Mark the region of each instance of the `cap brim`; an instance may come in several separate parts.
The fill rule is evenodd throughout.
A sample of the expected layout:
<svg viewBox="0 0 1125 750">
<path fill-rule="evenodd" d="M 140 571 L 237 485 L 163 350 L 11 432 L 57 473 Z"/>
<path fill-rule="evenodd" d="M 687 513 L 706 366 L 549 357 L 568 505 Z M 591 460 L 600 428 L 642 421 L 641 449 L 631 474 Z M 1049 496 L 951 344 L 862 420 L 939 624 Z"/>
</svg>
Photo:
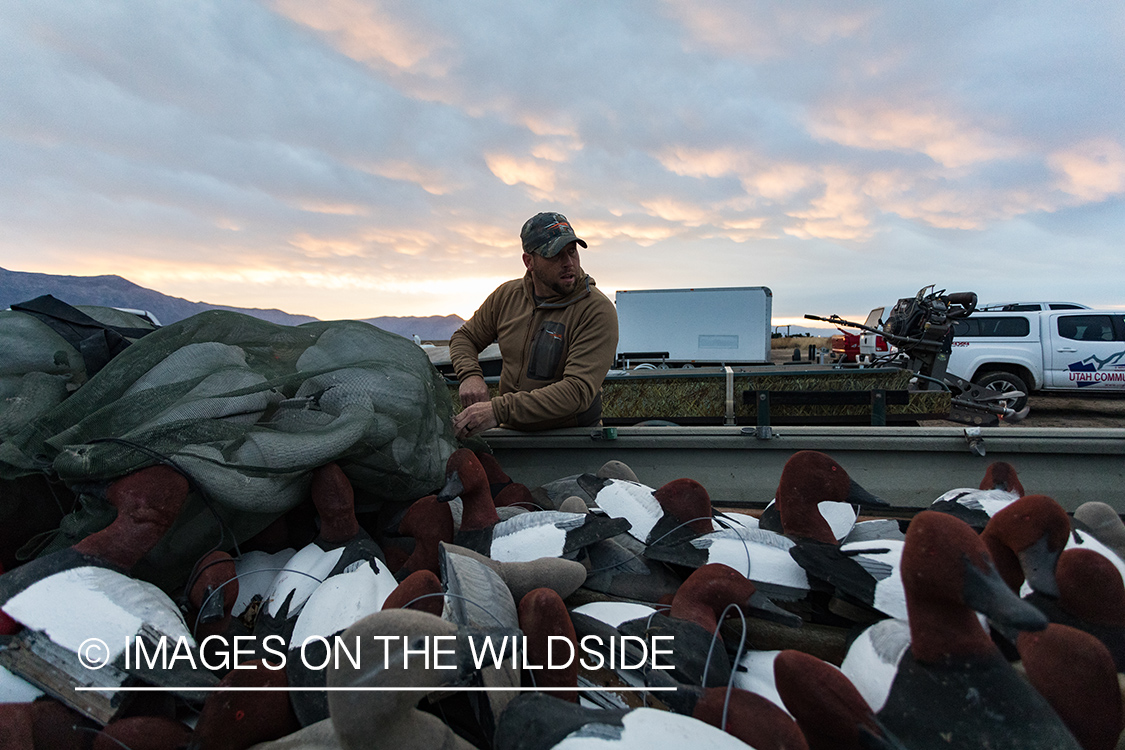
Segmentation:
<svg viewBox="0 0 1125 750">
<path fill-rule="evenodd" d="M 547 245 L 537 252 L 543 257 L 548 258 L 553 257 L 563 250 L 566 246 L 575 241 L 584 248 L 588 247 L 585 241 L 573 235 L 562 235 L 552 239 Z"/>
</svg>

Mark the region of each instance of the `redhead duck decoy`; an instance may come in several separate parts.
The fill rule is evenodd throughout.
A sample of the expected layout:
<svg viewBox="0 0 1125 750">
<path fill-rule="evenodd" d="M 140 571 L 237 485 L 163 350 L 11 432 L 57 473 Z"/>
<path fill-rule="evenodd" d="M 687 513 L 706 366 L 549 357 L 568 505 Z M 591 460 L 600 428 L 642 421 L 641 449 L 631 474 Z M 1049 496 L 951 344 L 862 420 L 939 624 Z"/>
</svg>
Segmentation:
<svg viewBox="0 0 1125 750">
<path fill-rule="evenodd" d="M 1108 647 L 1120 669 L 1125 670 L 1125 587 L 1116 556 L 1092 537 L 1076 529 L 1072 531 L 1067 513 L 1051 497 L 1031 495 L 1019 499 L 993 516 L 981 536 L 1005 581 L 1054 622 L 1071 626 L 1095 635 Z M 1014 640 L 1015 634 L 1005 634 L 1008 640 Z"/>
<path fill-rule="evenodd" d="M 1055 569 L 1059 558 L 1070 537 L 1070 518 L 1057 502 L 1045 495 L 1028 495 L 1014 501 L 994 514 L 981 533 L 981 537 L 999 573 L 1013 590 L 1019 591 L 1026 581 L 1032 589 L 1052 598 L 1058 597 Z"/>
<path fill-rule="evenodd" d="M 539 750 L 581 748 L 616 748 L 620 750 L 648 750 L 652 748 L 705 747 L 709 750 L 744 750 L 755 747 L 699 719 L 667 711 L 645 708 L 623 710 L 585 708 L 542 693 L 525 693 L 513 700 L 500 717 L 495 736 L 495 750 Z"/>
<path fill-rule="evenodd" d="M 605 484 L 597 493 L 594 499 L 597 509 L 609 517 L 626 519 L 630 525 L 628 534 L 643 544 L 669 543 L 713 531 L 711 500 L 705 488 L 693 479 L 675 479 L 655 490 L 640 483 L 614 479 L 604 480 Z"/>
<path fill-rule="evenodd" d="M 320 522 L 320 531 L 315 539 L 292 556 L 276 576 L 263 598 L 263 604 L 255 624 L 254 633 L 261 638 L 274 633 L 282 634 L 289 641 L 289 632 L 296 621 L 296 617 L 314 591 L 328 578 L 354 568 L 360 563 L 369 562 L 374 575 L 387 573 L 381 549 L 359 525 L 355 515 L 354 492 L 349 481 L 338 465 L 330 463 L 313 471 L 311 492 Z"/>
<path fill-rule="evenodd" d="M 1018 598 L 1001 578 L 977 533 L 963 521 L 944 513 L 922 511 L 910 522 L 901 566 L 909 613 L 910 647 L 901 658 L 884 704 L 875 712 L 885 727 L 908 747 L 922 749 L 966 745 L 999 749 L 1078 748 L 1076 741 L 1042 697 L 1007 663 L 975 616 L 978 611 L 1005 627 L 1021 630 L 1043 630 L 1048 623 L 1042 613 Z"/>
<path fill-rule="evenodd" d="M 936 499 L 930 506 L 930 510 L 950 514 L 964 521 L 979 532 L 983 529 L 994 514 L 1026 493 L 1013 466 L 1007 462 L 997 461 L 989 465 L 978 488 L 961 488 L 949 490 Z"/>
<path fill-rule="evenodd" d="M 187 479 L 169 467 L 156 464 L 112 482 L 107 491 L 107 500 L 118 510 L 115 519 L 105 528 L 88 536 L 69 548 L 34 559 L 0 576 L 0 605 L 26 587 L 48 576 L 69 569 L 93 566 L 127 574 L 158 543 L 176 519 L 188 493 Z"/>
<path fill-rule="evenodd" d="M 1029 681 L 1047 700 L 1085 750 L 1114 750 L 1123 727 L 1122 697 L 1116 668 L 1108 649 L 1094 636 L 1071 627 L 1052 623 L 1044 631 L 1018 634 L 1017 646 L 1023 669 Z"/>
<path fill-rule="evenodd" d="M 593 634 L 605 637 L 605 628 L 590 622 L 591 618 L 616 630 L 619 634 L 647 639 L 653 635 L 673 636 L 668 663 L 675 667 L 666 675 L 681 684 L 715 687 L 727 684 L 730 679 L 731 664 L 718 633 L 720 622 L 729 605 L 735 605 L 747 615 L 758 615 L 793 626 L 800 626 L 800 618 L 778 608 L 756 589 L 753 583 L 728 565 L 710 564 L 695 570 L 678 590 L 666 615 L 651 609 L 646 611 L 628 603 L 602 603 L 583 605 L 572 610 L 576 631 L 582 636 Z M 717 638 L 719 643 L 712 649 L 712 641 Z M 705 672 L 709 683 L 702 685 Z"/>
<path fill-rule="evenodd" d="M 419 570 L 406 577 L 385 600 L 382 609 L 411 608 L 440 617 L 444 607 L 443 590 L 441 582 L 436 574 L 428 570 Z"/>
<path fill-rule="evenodd" d="M 868 704 L 843 673 L 834 666 L 806 653 L 793 650 L 780 651 L 774 661 L 776 687 L 785 707 L 796 720 L 811 750 L 870 750 L 874 748 L 905 748 L 897 739 L 886 734 Z"/>
<path fill-rule="evenodd" d="M 1104 555 L 1089 549 L 1066 549 L 1060 554 L 1055 571 L 1055 578 L 1058 588 L 1058 599 L 1053 599 L 1034 592 L 1027 599 L 1043 611 L 1052 622 L 1066 625 L 1091 634 L 1107 647 L 1116 665 L 1117 671 L 1125 673 L 1125 584 L 1115 568 Z"/>
<path fill-rule="evenodd" d="M 1074 513 L 1075 527 L 1086 532 L 1111 549 L 1120 557 L 1125 558 L 1125 526 L 1120 515 L 1108 504 L 1098 501 L 1089 501 L 1079 506 Z"/>
<path fill-rule="evenodd" d="M 799 451 L 786 462 L 777 490 L 778 520 L 783 533 L 764 528 L 752 528 L 738 524 L 670 546 L 653 545 L 646 554 L 652 559 L 692 567 L 716 561 L 731 566 L 752 580 L 766 596 L 784 600 L 806 599 L 813 584 L 803 567 L 792 557 L 791 550 L 799 543 L 818 543 L 836 546 L 838 530 L 834 530 L 821 513 L 821 508 L 826 502 L 855 503 L 885 507 L 885 502 L 862 489 L 838 463 L 825 454 L 813 451 Z"/>
<path fill-rule="evenodd" d="M 89 536 L 72 547 L 35 559 L 0 577 L 0 603 L 5 613 L 29 631 L 38 631 L 56 647 L 74 653 L 88 638 L 101 638 L 109 647 L 108 660 L 113 661 L 122 655 L 128 638 L 144 632 L 157 639 L 164 634 L 174 643 L 181 638 L 193 648 L 196 644 L 177 605 L 158 587 L 125 574 L 159 541 L 172 524 L 187 494 L 187 483 L 181 475 L 165 466 L 153 466 L 123 478 L 110 485 L 107 497 L 118 508 L 118 515 L 108 527 Z M 186 662 L 176 662 L 177 669 L 142 671 L 135 666 L 130 671 L 145 681 L 181 686 L 213 684 L 214 678 L 206 673 L 188 669 Z M 74 617 L 75 611 L 84 614 L 81 619 Z"/>
<path fill-rule="evenodd" d="M 238 669 L 231 669 L 218 684 L 219 690 L 209 693 L 197 720 L 187 750 L 243 750 L 258 743 L 281 738 L 299 729 L 300 725 L 290 703 L 290 694 L 284 691 L 289 685 L 285 669 L 268 669 L 261 660 L 247 663 Z"/>
<path fill-rule="evenodd" d="M 816 451 L 804 450 L 792 455 L 783 468 L 774 500 L 759 517 L 759 527 L 795 538 L 815 539 L 827 543 L 839 543 L 853 530 L 857 517 L 856 505 L 887 508 L 888 503 L 873 495 L 852 479 L 839 463 L 826 454 Z"/>
<path fill-rule="evenodd" d="M 519 625 L 526 637 L 526 644 L 528 664 L 540 668 L 526 670 L 522 686 L 542 689 L 575 689 L 578 683 L 578 658 L 567 658 L 572 654 L 579 654 L 576 632 L 563 599 L 554 591 L 544 587 L 529 592 L 520 600 L 518 608 Z M 558 698 L 574 703 L 578 703 L 578 692 L 554 692 Z M 569 650 L 559 646 L 561 638 L 569 642 Z"/>
<path fill-rule="evenodd" d="M 427 570 L 437 575 L 439 569 L 439 542 L 452 543 L 454 536 L 454 524 L 449 504 L 438 502 L 436 495 L 429 495 L 413 502 L 399 523 L 398 528 L 400 534 L 414 538 L 414 548 L 409 556 L 396 573 L 401 580 L 418 571 Z"/>
<path fill-rule="evenodd" d="M 467 449 L 458 449 L 447 461 L 447 484 L 437 496 L 438 501 L 449 501 L 458 496 L 462 498 L 464 509 L 460 529 L 453 539 L 455 543 L 502 562 L 522 562 L 544 557 L 566 557 L 573 560 L 585 546 L 624 532 L 630 527 L 624 519 L 613 519 L 587 514 L 575 514 L 556 511 L 543 511 L 521 514 L 501 522 L 488 491 L 487 479 L 475 455 Z"/>
</svg>

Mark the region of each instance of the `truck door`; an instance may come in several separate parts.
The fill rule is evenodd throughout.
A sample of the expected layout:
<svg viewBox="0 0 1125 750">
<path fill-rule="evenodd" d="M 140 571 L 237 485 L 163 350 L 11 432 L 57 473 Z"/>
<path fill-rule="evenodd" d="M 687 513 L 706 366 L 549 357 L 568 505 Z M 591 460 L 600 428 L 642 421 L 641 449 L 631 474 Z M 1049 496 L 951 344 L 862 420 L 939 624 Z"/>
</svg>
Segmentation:
<svg viewBox="0 0 1125 750">
<path fill-rule="evenodd" d="M 1083 311 L 1075 314 L 1061 313 L 1052 315 L 1050 322 L 1050 368 L 1046 379 L 1051 388 L 1103 390 L 1125 390 L 1125 317 L 1121 314 L 1091 314 Z"/>
</svg>

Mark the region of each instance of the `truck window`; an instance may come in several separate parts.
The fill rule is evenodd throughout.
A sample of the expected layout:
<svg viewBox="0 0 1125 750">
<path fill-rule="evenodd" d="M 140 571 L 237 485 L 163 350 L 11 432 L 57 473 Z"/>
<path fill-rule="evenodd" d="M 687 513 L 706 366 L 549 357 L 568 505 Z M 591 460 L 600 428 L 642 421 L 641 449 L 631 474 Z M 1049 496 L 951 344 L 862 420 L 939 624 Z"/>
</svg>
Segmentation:
<svg viewBox="0 0 1125 750">
<path fill-rule="evenodd" d="M 956 321 L 953 328 L 955 337 L 1002 337 L 1011 338 L 1028 336 L 1030 332 L 1030 325 L 1028 319 L 1024 317 L 1014 316 L 1010 317 L 972 317 Z"/>
<path fill-rule="evenodd" d="M 1060 337 L 1073 340 L 1084 341 L 1115 341 L 1115 336 L 1111 317 L 1107 315 L 1069 315 L 1059 317 L 1057 321 L 1057 329 Z"/>
</svg>

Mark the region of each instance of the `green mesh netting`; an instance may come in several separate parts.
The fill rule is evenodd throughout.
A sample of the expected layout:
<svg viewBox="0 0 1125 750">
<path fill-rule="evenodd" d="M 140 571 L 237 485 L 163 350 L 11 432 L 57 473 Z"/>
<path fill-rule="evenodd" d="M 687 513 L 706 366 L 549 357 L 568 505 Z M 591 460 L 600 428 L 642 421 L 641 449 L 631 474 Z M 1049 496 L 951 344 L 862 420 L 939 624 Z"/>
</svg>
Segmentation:
<svg viewBox="0 0 1125 750">
<path fill-rule="evenodd" d="M 0 310 L 0 442 L 5 441 L 26 425 L 63 401 L 68 394 L 86 382 L 87 374 L 82 355 L 74 346 L 36 317 L 22 312 Z M 76 309 L 107 325 L 129 328 L 154 328 L 149 322 L 133 314 L 105 307 L 79 305 Z"/>
<path fill-rule="evenodd" d="M 154 463 L 153 453 L 168 457 L 188 472 L 213 501 L 226 526 L 241 541 L 305 498 L 312 468 L 337 460 L 359 492 L 372 501 L 404 501 L 418 498 L 442 484 L 446 460 L 456 447 L 451 428 L 452 403 L 443 380 L 420 348 L 399 336 L 357 321 L 318 322 L 295 327 L 273 324 L 234 312 L 208 311 L 158 330 L 133 343 L 71 396 L 0 443 L 0 478 L 12 478 L 38 471 L 50 472 L 70 484 L 112 479 Z M 192 496 L 175 526 L 149 558 L 187 559 L 206 551 L 217 542 L 216 523 L 200 497 Z M 52 549 L 69 544 L 105 524 L 95 507 L 68 517 Z"/>
</svg>

